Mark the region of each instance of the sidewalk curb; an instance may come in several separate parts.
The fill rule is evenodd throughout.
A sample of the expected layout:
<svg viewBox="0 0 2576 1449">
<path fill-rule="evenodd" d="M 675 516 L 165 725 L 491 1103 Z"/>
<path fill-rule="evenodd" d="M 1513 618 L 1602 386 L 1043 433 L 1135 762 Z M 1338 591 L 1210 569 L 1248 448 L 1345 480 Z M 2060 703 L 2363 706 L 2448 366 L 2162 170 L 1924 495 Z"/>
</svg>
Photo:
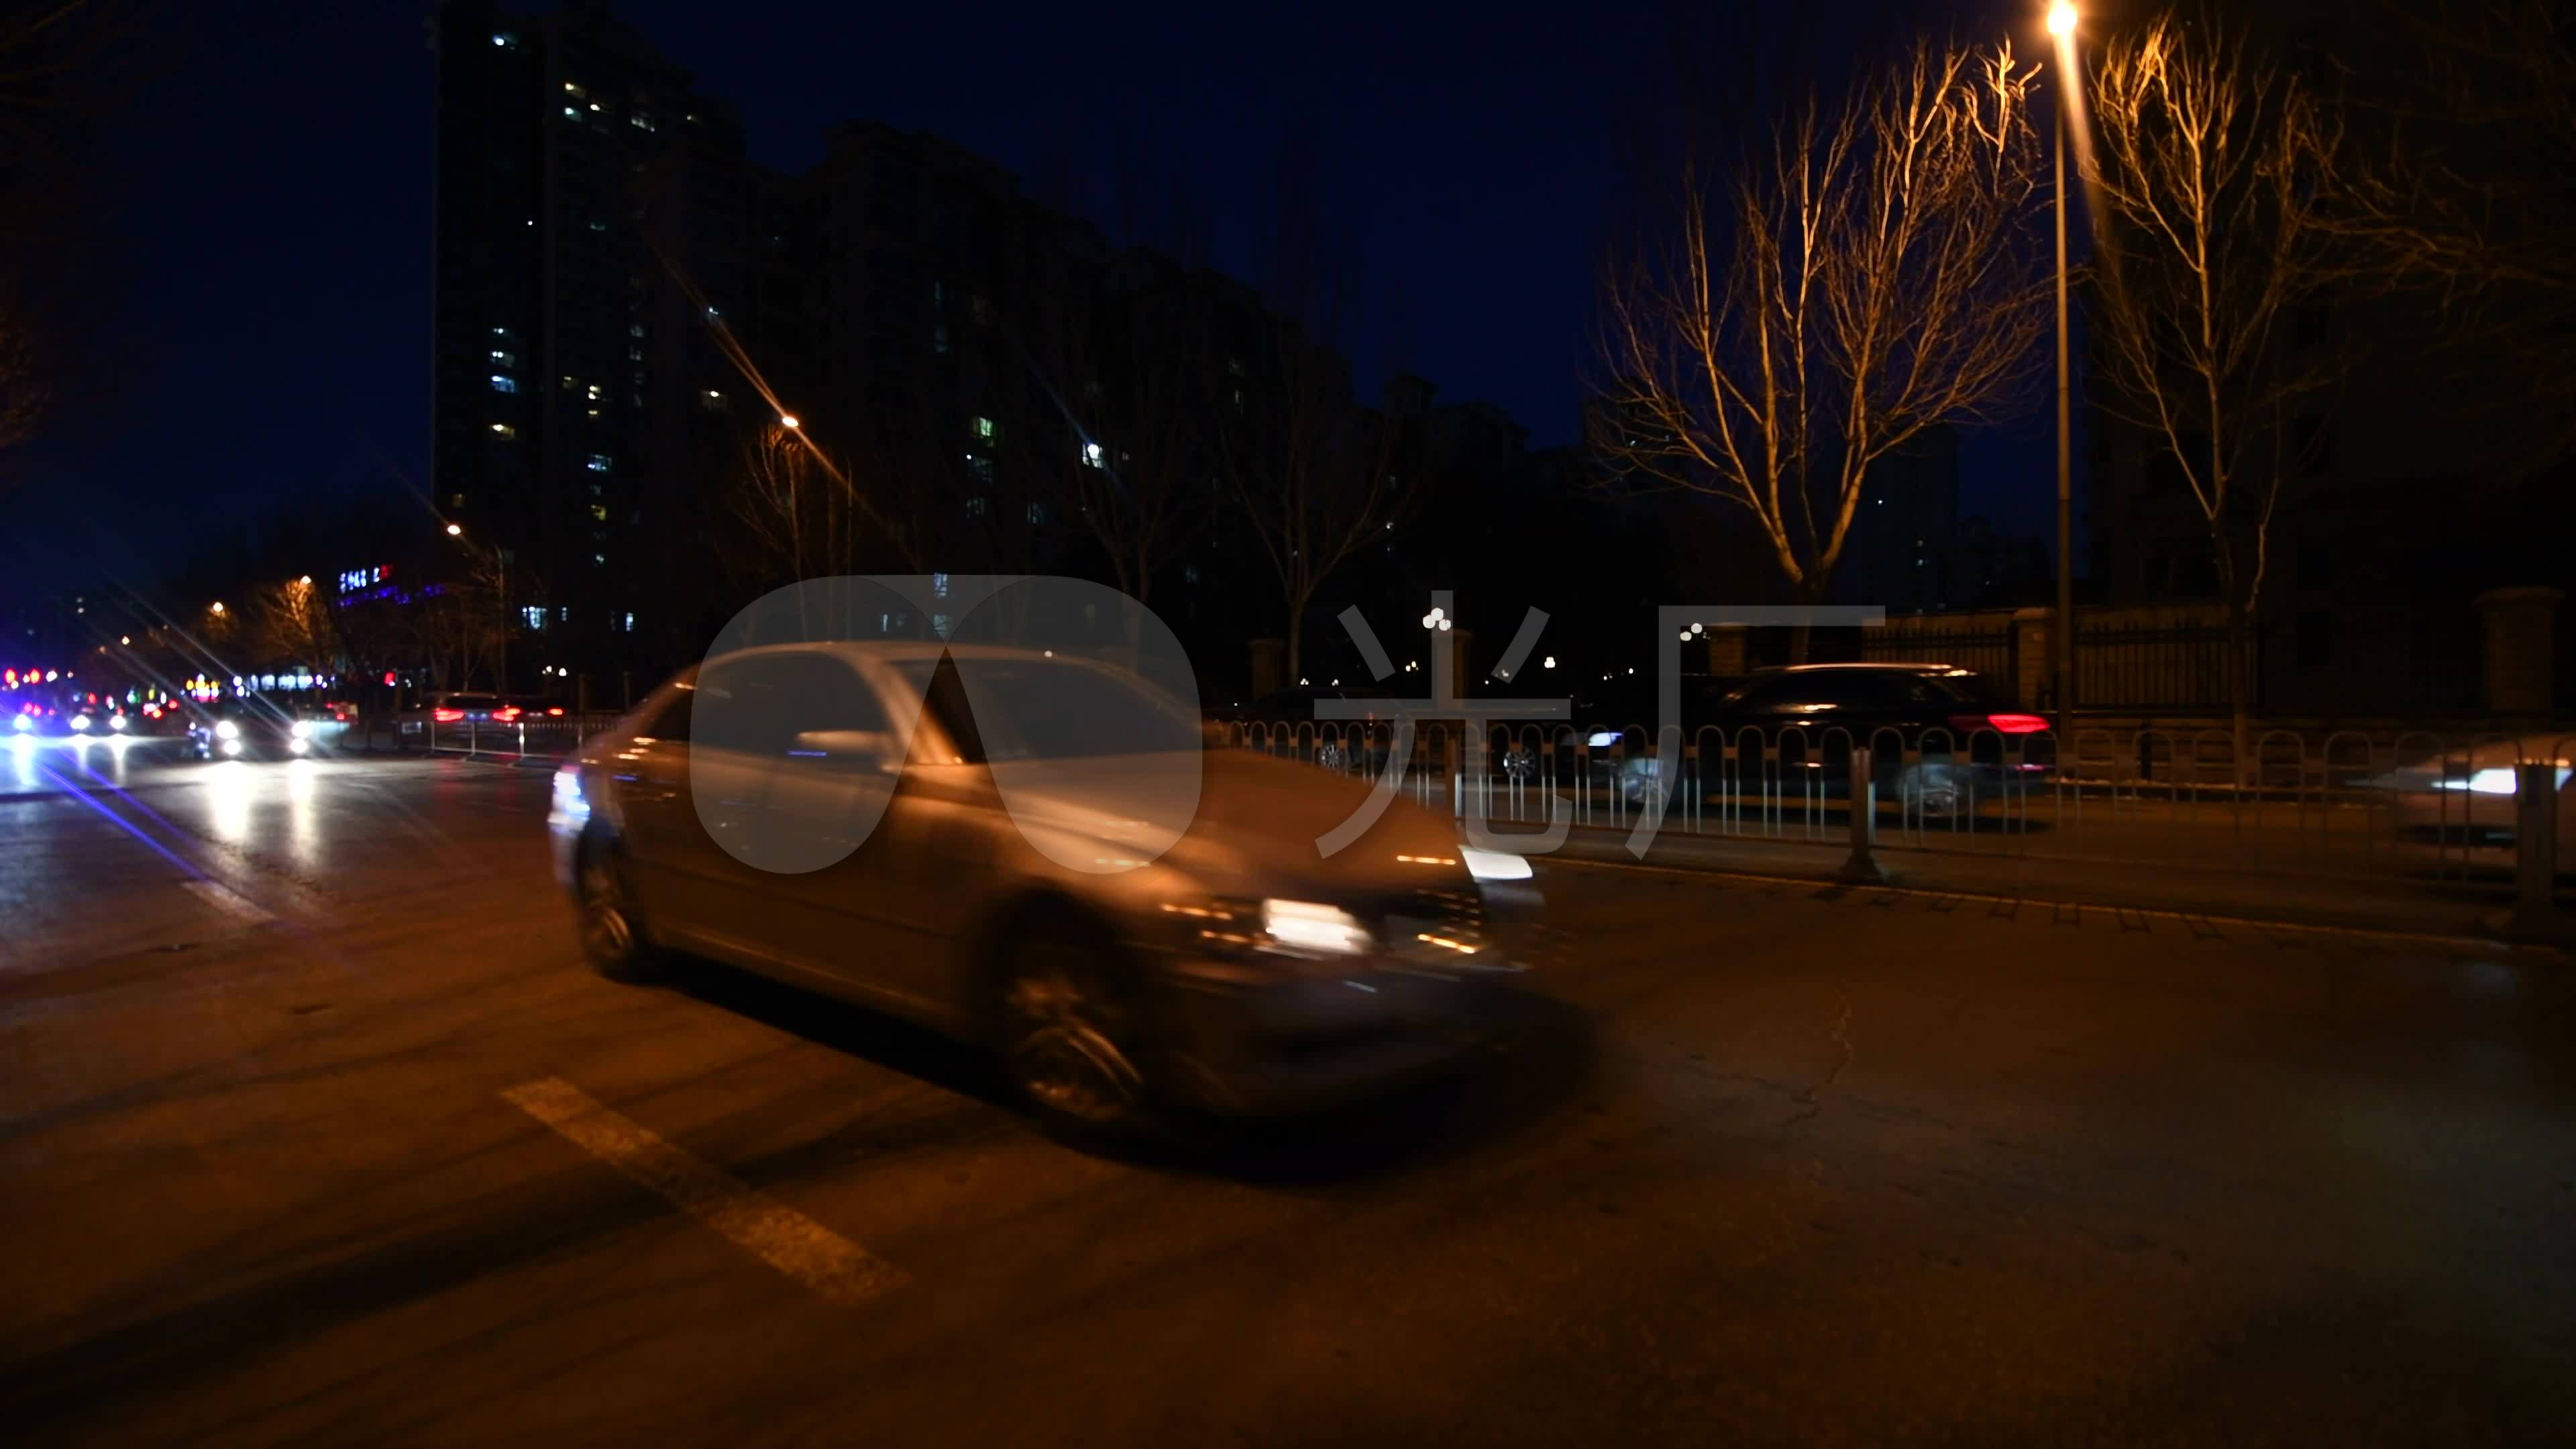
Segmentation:
<svg viewBox="0 0 2576 1449">
<path fill-rule="evenodd" d="M 2023 892 L 1990 884 L 1955 886 L 1917 870 L 1894 867 L 1883 882 L 1854 882 L 1841 874 L 1840 864 L 1702 862 L 1636 859 L 1621 845 L 1588 841 L 1580 852 L 1562 850 L 1538 859 L 1581 868 L 1617 869 L 1817 887 L 1819 891 L 2074 907 L 2174 919 L 2377 936 L 2482 948 L 2570 954 L 2576 938 L 2565 935 L 2547 944 L 2515 939 L 2498 929 L 2502 918 L 2492 906 L 2463 902 L 2456 918 L 2322 909 L 2293 905 L 2271 908 L 2236 902 L 2206 902 L 2183 897 L 2053 886 Z"/>
</svg>

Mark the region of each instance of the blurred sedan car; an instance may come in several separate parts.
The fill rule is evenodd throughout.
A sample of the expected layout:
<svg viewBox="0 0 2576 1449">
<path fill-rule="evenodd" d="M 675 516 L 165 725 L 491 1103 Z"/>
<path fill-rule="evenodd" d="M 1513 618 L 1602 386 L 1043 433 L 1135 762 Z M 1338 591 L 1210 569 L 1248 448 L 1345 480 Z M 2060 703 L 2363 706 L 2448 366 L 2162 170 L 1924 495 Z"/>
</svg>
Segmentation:
<svg viewBox="0 0 2576 1449">
<path fill-rule="evenodd" d="M 670 682 L 558 772 L 551 821 L 558 874 L 576 902 L 585 954 L 612 977 L 644 970 L 656 947 L 679 947 L 904 1016 L 993 1051 L 1016 1088 L 1049 1125 L 1087 1136 L 1132 1130 L 1172 1107 L 1239 1115 L 1296 1112 L 1451 1065 L 1486 1035 L 1495 981 L 1512 973 L 1487 923 L 1486 883 L 1529 877 L 1526 860 L 1462 847 L 1454 823 L 1396 799 L 1348 846 L 1328 855 L 1317 844 L 1372 797 L 1367 782 L 1233 750 L 1205 750 L 1199 721 L 1130 674 L 1091 661 L 933 643 L 779 645 L 723 656 Z"/>
<path fill-rule="evenodd" d="M 2557 797 L 2555 815 L 2556 858 L 2562 869 L 2576 859 L 2576 767 L 2576 737 L 2561 733 L 2497 738 L 2474 746 L 2421 757 L 2363 782 L 2368 787 L 2393 792 L 2395 827 L 2400 840 L 2460 847 L 2509 849 L 2517 845 L 2520 829 L 2521 767 L 2544 762 L 2551 764 Z"/>
<path fill-rule="evenodd" d="M 202 760 L 227 759 L 289 759 L 309 757 L 323 747 L 326 723 L 291 711 L 255 706 L 228 706 L 193 717 L 190 721 L 183 752 Z"/>
</svg>

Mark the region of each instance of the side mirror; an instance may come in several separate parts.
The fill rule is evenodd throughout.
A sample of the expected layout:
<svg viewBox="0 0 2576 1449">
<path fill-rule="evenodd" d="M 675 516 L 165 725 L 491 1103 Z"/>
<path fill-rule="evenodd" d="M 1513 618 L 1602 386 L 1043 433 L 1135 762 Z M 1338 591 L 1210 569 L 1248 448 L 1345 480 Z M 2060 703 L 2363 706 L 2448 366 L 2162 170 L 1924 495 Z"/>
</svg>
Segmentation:
<svg viewBox="0 0 2576 1449">
<path fill-rule="evenodd" d="M 792 760 L 841 771 L 862 772 L 893 772 L 893 736 L 886 731 L 845 730 L 817 730 L 800 732 L 793 737 L 785 754 Z"/>
</svg>

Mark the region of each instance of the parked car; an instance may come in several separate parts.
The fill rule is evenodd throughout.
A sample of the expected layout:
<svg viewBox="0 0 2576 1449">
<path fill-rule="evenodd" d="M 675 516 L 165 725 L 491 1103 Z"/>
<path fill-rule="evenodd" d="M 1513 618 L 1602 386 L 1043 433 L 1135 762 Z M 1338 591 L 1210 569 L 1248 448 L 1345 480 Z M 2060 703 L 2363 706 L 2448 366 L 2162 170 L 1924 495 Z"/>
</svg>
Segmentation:
<svg viewBox="0 0 2576 1449">
<path fill-rule="evenodd" d="M 1813 773 L 1816 792 L 1834 798 L 1849 794 L 1851 751 L 1858 745 L 1873 749 L 1872 781 L 1911 812 L 1944 817 L 1974 810 L 1976 800 L 2047 775 L 2056 757 L 2046 718 L 2013 708 L 1995 682 L 1975 672 L 1937 663 L 1835 663 L 1759 671 L 1715 696 L 1685 694 L 1680 722 L 1685 741 L 1708 749 L 1752 741 L 1780 746 L 1780 770 Z M 1622 794 L 1630 804 L 1642 804 L 1663 780 L 1666 766 L 1632 736 L 1618 770 Z M 1739 771 L 1749 783 L 1763 766 L 1757 761 Z"/>
<path fill-rule="evenodd" d="M 425 746 L 439 735 L 453 731 L 463 736 L 485 725 L 513 725 L 528 712 L 527 704 L 507 696 L 491 692 L 449 691 L 427 695 L 422 703 L 395 716 L 395 729 L 398 742 L 406 746 Z"/>
<path fill-rule="evenodd" d="M 933 642 L 788 644 L 724 655 L 673 680 L 559 770 L 550 820 L 558 875 L 577 906 L 583 950 L 603 973 L 630 978 L 676 947 L 886 1010 L 989 1048 L 1042 1119 L 1078 1133 L 1125 1131 L 1173 1106 L 1249 1115 L 1291 1111 L 1373 1090 L 1453 1062 L 1481 1037 L 1493 980 L 1511 970 L 1486 922 L 1485 883 L 1530 876 L 1525 860 L 1462 847 L 1455 823 L 1397 799 L 1348 847 L 1327 855 L 1316 844 L 1369 800 L 1368 784 L 1239 750 L 1204 750 L 1199 720 L 1130 674 L 1094 661 Z"/>
</svg>

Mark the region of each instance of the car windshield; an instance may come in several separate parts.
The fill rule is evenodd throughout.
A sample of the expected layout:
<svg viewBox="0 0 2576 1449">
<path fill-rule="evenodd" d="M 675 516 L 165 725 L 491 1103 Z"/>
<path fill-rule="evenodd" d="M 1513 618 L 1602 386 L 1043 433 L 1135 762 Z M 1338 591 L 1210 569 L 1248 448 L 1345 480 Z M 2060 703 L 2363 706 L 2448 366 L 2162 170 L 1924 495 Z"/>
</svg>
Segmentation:
<svg viewBox="0 0 2576 1449">
<path fill-rule="evenodd" d="M 1199 724 L 1159 694 L 1121 673 L 1079 662 L 990 657 L 907 661 L 896 666 L 907 681 L 926 691 L 927 704 L 969 761 L 985 763 L 1199 750 L 1203 739 Z"/>
</svg>

